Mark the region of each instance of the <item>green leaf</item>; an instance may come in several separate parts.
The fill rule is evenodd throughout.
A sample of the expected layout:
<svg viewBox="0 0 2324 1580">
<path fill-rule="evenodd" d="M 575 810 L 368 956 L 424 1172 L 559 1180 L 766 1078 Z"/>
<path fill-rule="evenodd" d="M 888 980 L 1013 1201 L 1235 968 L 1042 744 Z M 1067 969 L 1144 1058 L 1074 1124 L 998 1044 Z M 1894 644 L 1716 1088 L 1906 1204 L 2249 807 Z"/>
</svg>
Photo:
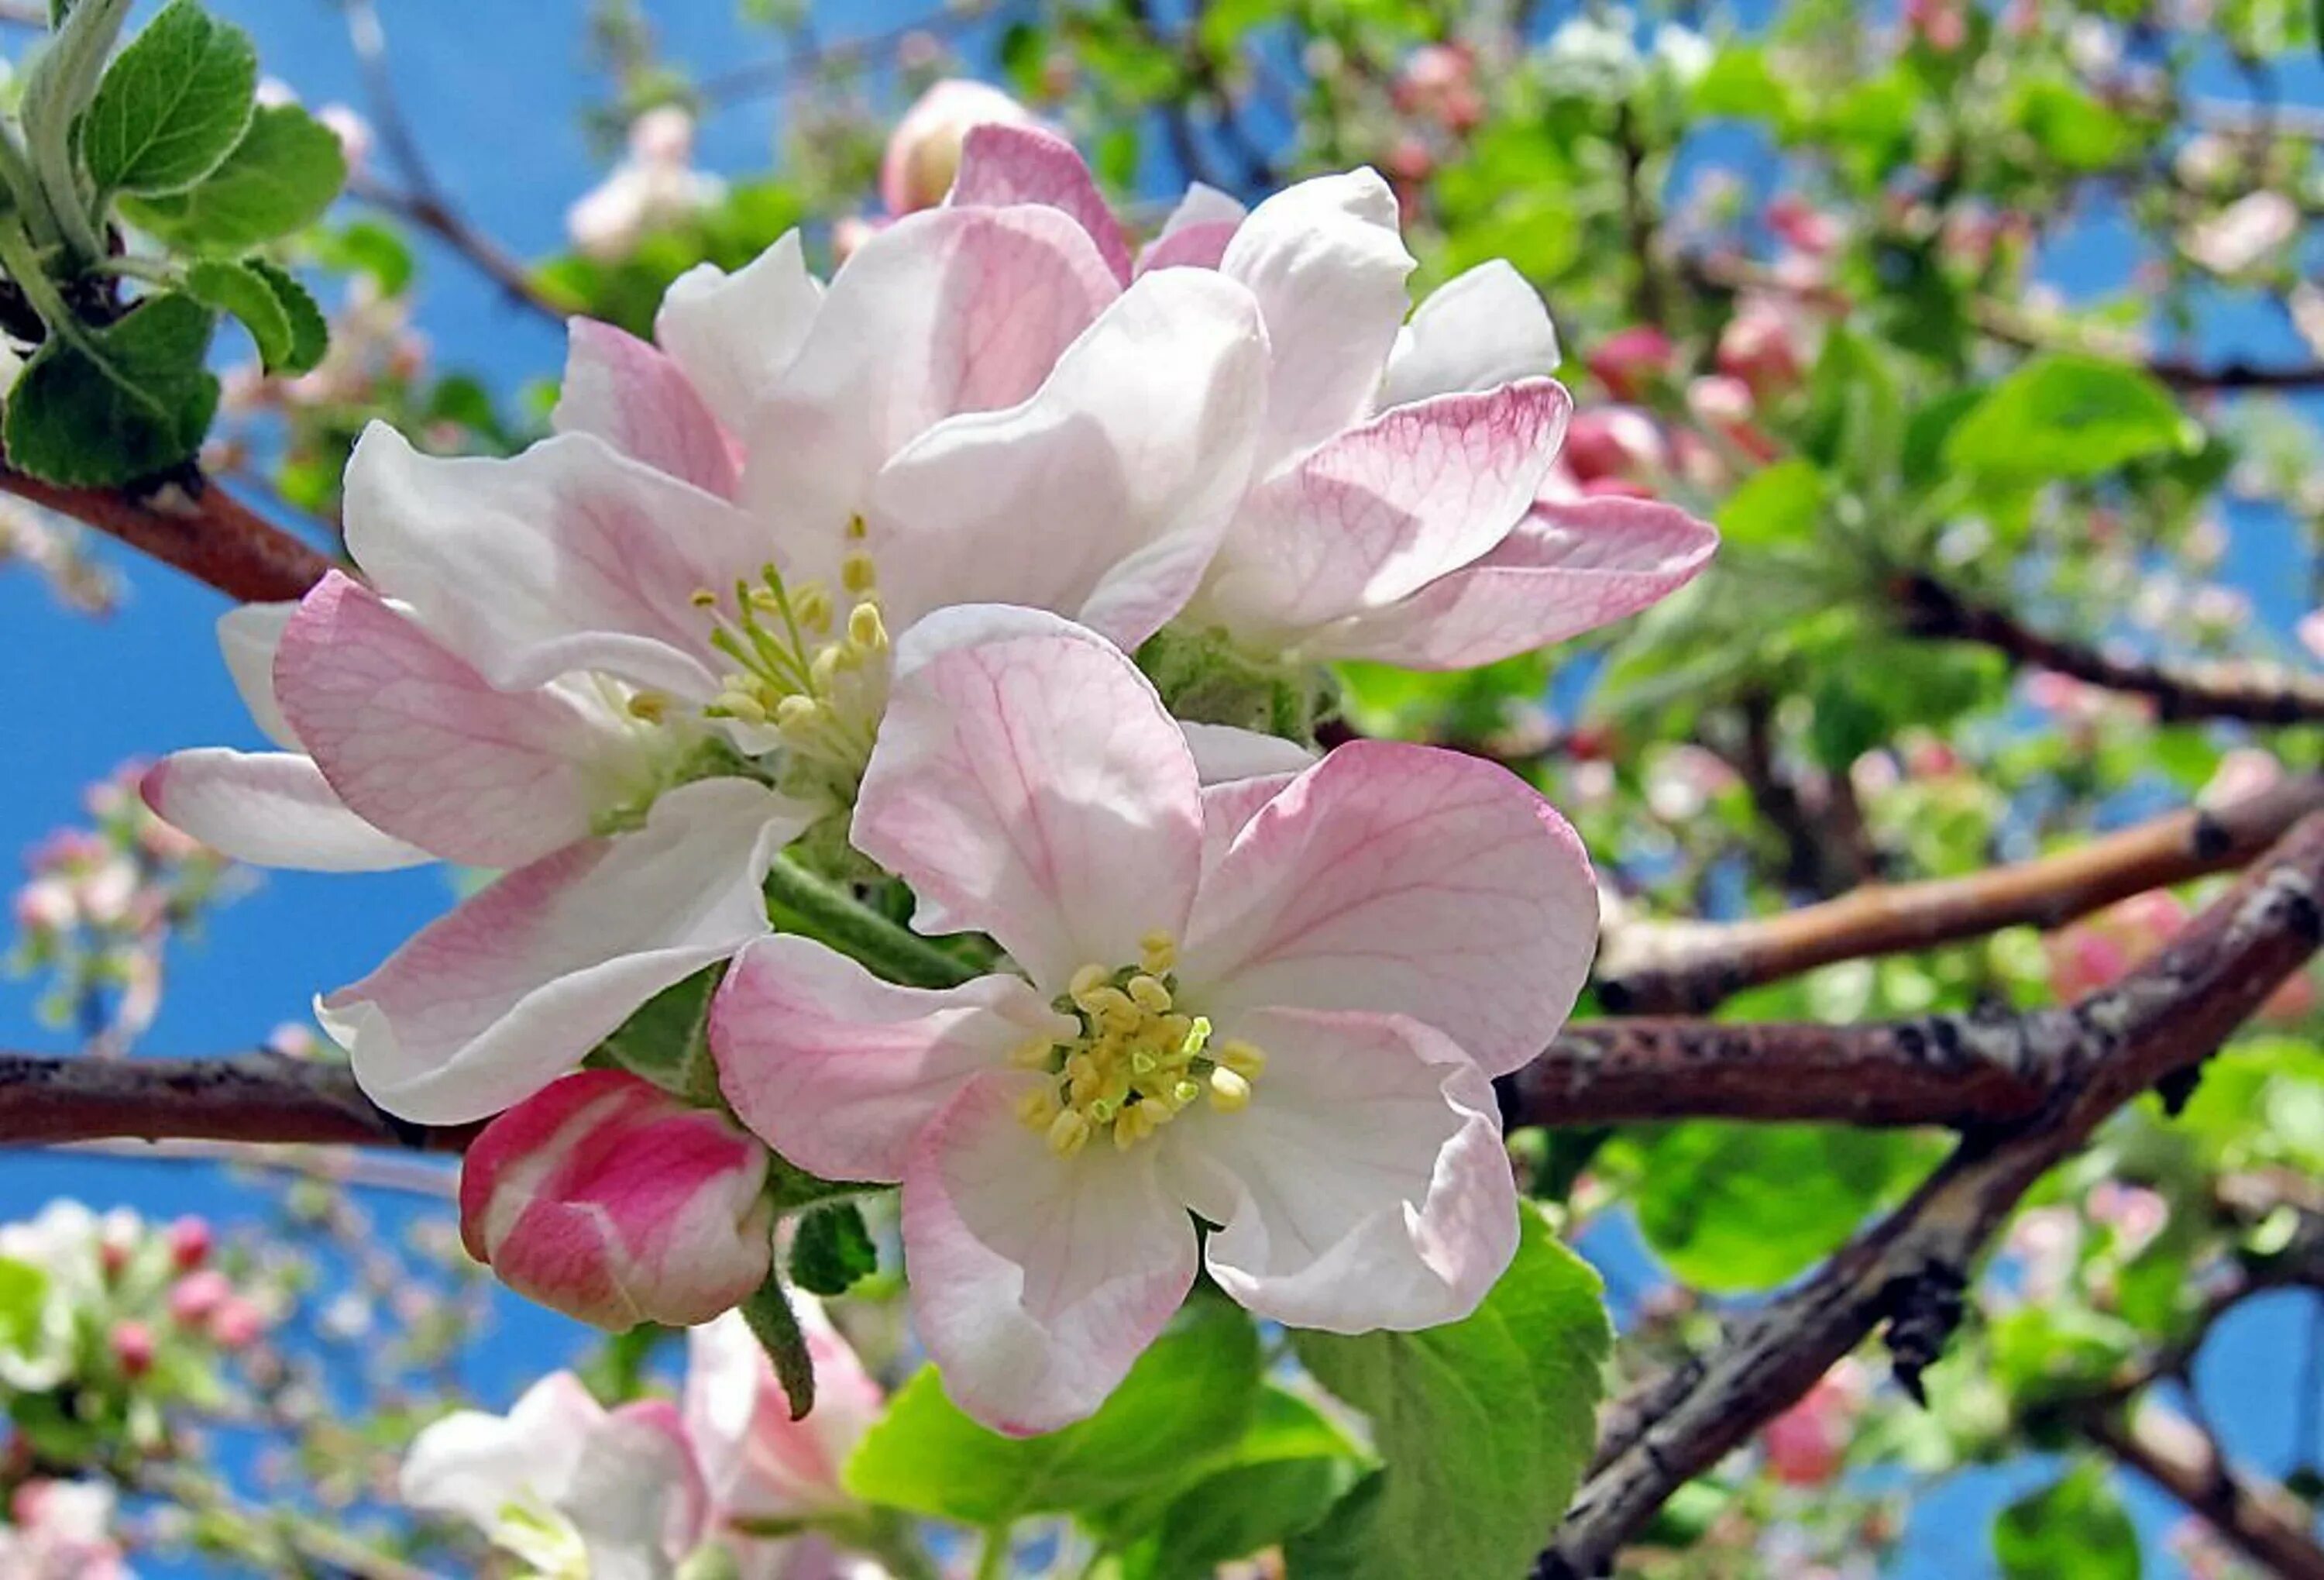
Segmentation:
<svg viewBox="0 0 2324 1580">
<path fill-rule="evenodd" d="M 1954 467 L 2009 480 L 2033 483 L 2099 476 L 2132 461 L 2191 448 L 2199 436 L 2163 384 L 2141 370 L 2080 354 L 2057 354 L 2033 359 L 1996 386 L 1958 422 L 1946 440 L 1946 457 Z"/>
<path fill-rule="evenodd" d="M 1767 1289 L 1789 1280 L 1844 1243 L 1866 1215 L 1903 1187 L 1924 1153 L 1922 1144 L 1907 1135 L 1809 1125 L 1738 1125 L 1705 1122 L 1672 1125 L 1637 1143 L 1636 1211 L 1644 1237 L 1678 1278 L 1706 1290 L 1721 1293 Z"/>
<path fill-rule="evenodd" d="M 7 397 L 3 435 L 9 462 L 31 475 L 64 485 L 113 485 L 152 475 L 192 457 L 208 430 L 218 397 L 218 383 L 203 365 L 215 319 L 209 311 L 190 297 L 171 292 L 146 299 L 114 325 L 83 334 L 87 350 L 55 336 L 31 359 Z"/>
<path fill-rule="evenodd" d="M 722 962 L 699 971 L 652 996 L 602 1042 L 592 1057 L 633 1073 L 674 1095 L 704 1104 L 720 1101 L 717 1079 L 707 1045 L 707 1022 L 713 994 L 725 970 Z"/>
<path fill-rule="evenodd" d="M 2055 1483 L 2008 1505 L 1997 1518 L 1992 1538 L 2000 1573 L 2007 1580 L 2052 1580 L 2066 1575 L 2077 1580 L 2138 1580 L 2141 1566 L 2135 1529 L 2099 1465 L 2086 1462 Z"/>
<path fill-rule="evenodd" d="M 1754 475 L 1731 494 L 1719 512 L 1717 522 L 1725 543 L 1747 547 L 1766 547 L 1808 542 L 1813 536 L 1826 497 L 1825 480 L 1814 463 L 1794 457 L 1766 467 Z"/>
<path fill-rule="evenodd" d="M 769 1355 L 790 1408 L 790 1419 L 803 1419 L 813 1408 L 816 1388 L 813 1364 L 807 1344 L 777 1273 L 771 1270 L 761 1284 L 741 1307 L 746 1323 Z"/>
<path fill-rule="evenodd" d="M 360 273 L 369 275 L 383 296 L 400 296 L 410 283 L 417 267 L 409 245 L 393 229 L 374 220 L 355 220 L 343 226 L 321 231 L 315 238 L 315 257 L 324 268 L 339 273 Z"/>
<path fill-rule="evenodd" d="M 1122 1580 L 1207 1580 L 1221 1564 L 1279 1544 L 1315 1525 L 1352 1487 L 1368 1467 L 1363 1455 L 1313 1405 L 1277 1387 L 1264 1390 L 1250 1429 L 1225 1462 L 1192 1487 L 1165 1501 L 1138 1500 L 1090 1522 L 1108 1547 L 1123 1549 Z"/>
<path fill-rule="evenodd" d="M 328 349 L 329 331 L 327 321 L 311 294 L 288 271 L 266 258 L 255 255 L 243 260 L 244 265 L 259 275 L 272 291 L 290 329 L 290 348 L 276 371 L 296 374 L 310 371 L 320 363 Z"/>
<path fill-rule="evenodd" d="M 347 174 L 337 136 L 297 106 L 284 105 L 257 108 L 244 136 L 222 163 L 199 182 L 181 192 L 124 200 L 123 212 L 161 241 L 183 250 L 208 253 L 239 253 L 296 231 L 318 217 L 337 195 Z"/>
<path fill-rule="evenodd" d="M 267 279 L 241 263 L 208 260 L 196 263 L 186 272 L 185 287 L 189 294 L 207 305 L 232 314 L 247 328 L 267 369 L 280 367 L 292 350 L 292 329 L 287 314 Z"/>
<path fill-rule="evenodd" d="M 856 1203 L 844 1200 L 811 1208 L 799 1218 L 790 1252 L 790 1272 L 795 1286 L 818 1296 L 838 1296 L 878 1268 L 877 1250 Z"/>
<path fill-rule="evenodd" d="M 11 1259 L 0 1259 L 0 1350 L 22 1355 L 40 1333 L 49 1287 L 47 1272 L 36 1265 Z"/>
<path fill-rule="evenodd" d="M 1300 1358 L 1319 1382 L 1370 1417 L 1374 1448 L 1385 1463 L 1318 1525 L 1288 1543 L 1289 1572 L 1299 1580 L 1361 1576 L 1363 1580 L 1436 1580 L 1440 1575 L 1523 1575 L 1570 1499 L 1595 1441 L 1594 1416 L 1611 1338 L 1597 1274 L 1555 1240 L 1544 1220 L 1527 1209 L 1517 1257 L 1476 1313 L 1462 1322 L 1416 1334 L 1383 1333 L 1351 1337 L 1296 1331 L 1292 1337 Z"/>
<path fill-rule="evenodd" d="M 130 9 L 130 0 L 82 0 L 68 13 L 51 7 L 52 35 L 25 72 L 17 116 L 24 129 L 27 155 L 42 191 L 15 194 L 26 208 L 38 203 L 51 211 L 75 249 L 89 253 L 99 245 L 88 213 L 89 194 L 84 191 L 74 156 L 73 129 L 97 88 L 105 60 Z"/>
<path fill-rule="evenodd" d="M 1257 1335 L 1247 1317 L 1222 1301 L 1193 1305 L 1141 1358 L 1094 1416 L 1057 1432 L 1032 1438 L 1006 1437 L 972 1420 L 946 1398 L 935 1368 L 924 1367 L 892 1398 L 886 1416 L 866 1435 L 843 1474 L 849 1491 L 868 1501 L 982 1527 L 1001 1526 L 1028 1514 L 1104 1509 L 1162 1487 L 1181 1486 L 1210 1467 L 1244 1434 L 1256 1410 L 1261 1364 Z"/>
<path fill-rule="evenodd" d="M 161 193 L 184 189 L 209 173 L 236 147 L 252 121 L 258 64 L 255 50 L 242 30 L 213 21 L 191 0 L 174 0 L 119 55 L 106 73 L 78 128 L 83 161 L 100 191 Z"/>
</svg>

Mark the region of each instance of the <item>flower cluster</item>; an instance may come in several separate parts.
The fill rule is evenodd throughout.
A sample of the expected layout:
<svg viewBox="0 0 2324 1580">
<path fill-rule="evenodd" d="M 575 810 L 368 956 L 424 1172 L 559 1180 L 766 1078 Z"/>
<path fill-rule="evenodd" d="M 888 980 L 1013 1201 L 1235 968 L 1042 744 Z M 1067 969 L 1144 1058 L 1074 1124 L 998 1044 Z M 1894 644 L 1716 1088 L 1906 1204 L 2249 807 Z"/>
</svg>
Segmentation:
<svg viewBox="0 0 2324 1580">
<path fill-rule="evenodd" d="M 797 1307 L 816 1369 L 816 1400 L 811 1411 L 794 1420 L 788 1395 L 741 1316 L 731 1314 L 689 1333 L 682 1402 L 647 1399 L 606 1410 L 571 1372 L 554 1372 L 529 1389 L 504 1418 L 463 1409 L 430 1425 L 414 1440 L 401 1472 L 401 1497 L 412 1507 L 465 1519 L 536 1572 L 560 1580 L 596 1575 L 659 1575 L 693 1558 L 708 1571 L 769 1580 L 879 1580 L 887 1571 L 845 1548 L 870 1539 L 871 1521 L 842 1486 L 838 1471 L 885 1402 L 881 1389 L 816 1305 L 803 1299 Z"/>
<path fill-rule="evenodd" d="M 1342 1332 L 1433 1326 L 1471 1310 L 1514 1252 L 1517 1206 L 1489 1084 L 1538 1051 L 1576 999 L 1596 938 L 1592 873 L 1572 830 L 1526 784 L 1481 760 L 1387 742 L 1314 750 L 1334 660 L 1457 670 L 1528 651 L 1637 611 L 1693 577 L 1716 541 L 1703 523 L 1653 500 L 1561 497 L 1553 476 L 1570 409 L 1547 312 L 1510 268 L 1485 264 L 1411 306 L 1394 198 L 1369 170 L 1302 182 L 1251 209 L 1200 188 L 1137 250 L 1070 144 L 1039 127 L 984 122 L 964 131 L 945 202 L 896 218 L 819 282 L 792 235 L 736 274 L 700 267 L 670 288 L 651 343 L 576 320 L 554 437 L 510 459 L 436 459 L 375 426 L 348 466 L 346 539 L 364 577 L 333 573 L 297 605 L 237 609 L 221 625 L 229 667 L 275 752 L 181 752 L 148 777 L 145 794 L 176 825 L 247 861 L 348 871 L 442 860 L 503 873 L 318 1011 L 378 1103 L 423 1123 L 496 1120 L 469 1162 L 467 1243 L 520 1287 L 603 1323 L 704 1320 L 767 1273 L 769 1160 L 862 1186 L 898 1184 L 917 1328 L 964 1408 L 1007 1430 L 1045 1431 L 1093 1411 L 1206 1268 L 1239 1302 L 1282 1322 Z M 715 1079 L 572 1072 L 650 997 L 732 960 L 706 1021 Z M 970 937 L 933 949 L 865 910 L 850 952 L 771 925 L 765 892 L 804 882 L 909 891 L 918 933 Z"/>
</svg>

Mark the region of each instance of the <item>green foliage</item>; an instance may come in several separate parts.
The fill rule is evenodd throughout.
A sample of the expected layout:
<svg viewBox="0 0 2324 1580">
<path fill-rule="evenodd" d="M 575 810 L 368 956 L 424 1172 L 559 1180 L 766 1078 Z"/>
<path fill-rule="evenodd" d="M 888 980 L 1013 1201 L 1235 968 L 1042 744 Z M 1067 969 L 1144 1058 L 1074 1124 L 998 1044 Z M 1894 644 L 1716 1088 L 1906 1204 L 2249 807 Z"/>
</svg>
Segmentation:
<svg viewBox="0 0 2324 1580">
<path fill-rule="evenodd" d="M 171 293 L 146 299 L 105 329 L 49 340 L 25 367 L 7 401 L 3 431 L 9 463 L 50 482 L 77 485 L 113 485 L 155 474 L 192 457 L 207 431 L 218 395 L 217 381 L 202 365 L 214 321 L 210 311 L 190 297 Z"/>
<path fill-rule="evenodd" d="M 599 1045 L 591 1061 L 627 1069 L 674 1095 L 699 1103 L 715 1104 L 720 1101 L 716 1073 L 707 1041 L 708 1019 L 715 993 L 725 969 L 723 963 L 701 970 L 653 995 Z"/>
<path fill-rule="evenodd" d="M 934 1367 L 924 1368 L 893 1396 L 886 1417 L 867 1434 L 844 1472 L 849 1491 L 872 1502 L 991 1529 L 1036 1513 L 1098 1513 L 1130 1501 L 1192 1486 L 1234 1456 L 1256 1417 L 1260 1395 L 1260 1359 L 1257 1335 L 1245 1314 L 1222 1301 L 1195 1302 L 1140 1359 L 1099 1411 L 1084 1421 L 1040 1437 L 1010 1438 L 973 1422 L 946 1398 Z"/>
<path fill-rule="evenodd" d="M 257 74 L 256 51 L 241 30 L 212 21 L 192 0 L 173 0 L 108 68 L 79 125 L 80 150 L 89 175 L 99 191 L 153 195 L 182 189 L 209 174 L 240 143 L 252 120 Z"/>
<path fill-rule="evenodd" d="M 1538 1215 L 1527 1210 L 1517 1259 L 1475 1314 L 1461 1322 L 1414 1334 L 1381 1333 L 1352 1337 L 1296 1331 L 1294 1349 L 1319 1382 L 1369 1418 L 1374 1450 L 1384 1463 L 1318 1525 L 1295 1538 L 1289 1547 L 1292 1574 L 1303 1580 L 1362 1576 L 1366 1580 L 1430 1580 L 1444 1575 L 1522 1575 L 1567 1502 L 1594 1445 L 1595 1412 L 1610 1339 L 1598 1275 L 1562 1245 Z"/>
<path fill-rule="evenodd" d="M 2192 430 L 2168 393 L 2153 376 L 2123 365 L 2081 355 L 2056 354 L 2034 359 L 1997 384 L 1952 428 L 1946 454 L 1953 466 L 2001 480 L 2030 485 L 2061 477 L 2091 477 L 2114 470 L 2129 462 L 2189 448 Z"/>
<path fill-rule="evenodd" d="M 1993 1531 L 1994 1552 L 2004 1580 L 2137 1580 L 2141 1568 L 2135 1529 L 2100 1466 L 2086 1462 L 2056 1483 L 2010 1504 L 1997 1518 Z"/>
<path fill-rule="evenodd" d="M 297 106 L 281 105 L 258 107 L 243 135 L 225 159 L 198 181 L 180 191 L 124 200 L 123 210 L 141 226 L 173 248 L 203 254 L 235 254 L 277 240 L 317 220 L 337 195 L 347 174 L 337 136 Z"/>
<path fill-rule="evenodd" d="M 798 1218 L 789 1256 L 792 1282 L 800 1289 L 819 1296 L 838 1296 L 877 1269 L 877 1250 L 859 1207 L 852 1201 L 843 1200 L 812 1207 Z"/>
</svg>

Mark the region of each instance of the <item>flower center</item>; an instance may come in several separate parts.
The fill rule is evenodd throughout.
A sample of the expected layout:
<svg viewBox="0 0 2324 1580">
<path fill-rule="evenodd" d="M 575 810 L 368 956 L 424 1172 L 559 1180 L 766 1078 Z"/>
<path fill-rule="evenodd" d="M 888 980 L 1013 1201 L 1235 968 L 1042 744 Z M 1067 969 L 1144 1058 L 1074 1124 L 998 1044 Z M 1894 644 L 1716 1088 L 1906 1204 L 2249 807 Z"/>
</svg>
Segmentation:
<svg viewBox="0 0 2324 1580">
<path fill-rule="evenodd" d="M 1073 1157 L 1099 1132 L 1110 1130 L 1116 1148 L 1124 1150 L 1147 1139 L 1201 1097 L 1222 1113 L 1245 1108 L 1266 1062 L 1260 1049 L 1237 1039 L 1214 1044 L 1209 1020 L 1186 1013 L 1176 1002 L 1176 941 L 1158 931 L 1142 939 L 1139 965 L 1112 968 L 1095 963 L 1082 966 L 1054 1006 L 1076 1020 L 1079 1033 L 1063 1040 L 1038 1039 L 1014 1050 L 1010 1062 L 1051 1077 L 1019 1101 L 1017 1115 L 1028 1127 L 1044 1132 L 1049 1151 L 1061 1158 Z"/>
<path fill-rule="evenodd" d="M 704 710 L 706 716 L 775 731 L 790 753 L 837 772 L 851 790 L 868 758 L 888 694 L 890 641 L 881 612 L 875 567 L 861 549 L 851 550 L 842 563 L 839 591 L 848 603 L 844 620 L 837 619 L 838 599 L 818 580 L 788 586 L 771 563 L 762 568 L 760 582 L 737 581 L 730 614 L 718 595 L 704 588 L 694 595 L 695 604 L 712 614 L 712 643 L 737 666 L 722 679 L 721 694 Z M 851 541 L 863 536 L 860 519 L 847 530 Z"/>
</svg>

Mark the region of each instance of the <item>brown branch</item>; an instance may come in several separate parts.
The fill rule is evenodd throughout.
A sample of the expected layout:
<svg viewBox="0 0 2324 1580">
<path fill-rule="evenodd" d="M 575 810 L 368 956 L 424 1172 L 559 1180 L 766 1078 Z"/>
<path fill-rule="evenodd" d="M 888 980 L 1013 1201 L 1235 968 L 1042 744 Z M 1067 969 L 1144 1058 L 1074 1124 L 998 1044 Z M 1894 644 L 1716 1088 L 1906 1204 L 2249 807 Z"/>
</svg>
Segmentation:
<svg viewBox="0 0 2324 1580">
<path fill-rule="evenodd" d="M 1914 1390 L 1952 1325 L 1970 1265 L 2034 1182 L 2080 1146 L 2107 1116 L 2161 1079 L 2197 1066 L 2314 953 L 2324 929 L 2324 813 L 2309 816 L 2152 962 L 2070 1008 L 2021 1016 L 2009 1033 L 2051 1076 L 2053 1097 L 2034 1117 L 2013 1128 L 1972 1132 L 1904 1205 L 1867 1230 L 1792 1291 L 1738 1321 L 1710 1355 L 1646 1382 L 1609 1412 L 1595 1468 L 1538 1566 L 1544 1580 L 1572 1580 L 1602 1573 L 1668 1498 L 1804 1393 L 1828 1368 L 1885 1321 L 1900 1380 Z"/>
<path fill-rule="evenodd" d="M 1917 637 L 1975 642 L 1996 649 L 2016 663 L 2050 669 L 2105 688 L 2149 698 L 2162 719 L 2227 718 L 2275 725 L 2324 721 L 2324 677 L 2299 673 L 2279 666 L 2251 663 L 2199 663 L 2181 666 L 2113 658 L 2093 649 L 2048 637 L 2025 626 L 2006 610 L 1970 600 L 1926 574 L 1902 577 L 1896 589 L 1905 632 Z"/>
<path fill-rule="evenodd" d="M 297 600 L 331 568 L 331 559 L 254 513 L 224 489 L 196 475 L 191 487 L 173 482 L 149 494 L 124 490 L 59 486 L 0 466 L 0 490 L 97 529 L 242 602 Z"/>
<path fill-rule="evenodd" d="M 2210 807 L 2177 812 L 2041 859 L 1951 879 L 1859 888 L 1838 899 L 1773 917 L 1730 924 L 1646 924 L 1610 933 L 1599 962 L 1600 1003 L 1617 1013 L 1702 1012 L 1742 989 L 1786 978 L 1833 962 L 1913 951 L 2024 924 L 2049 929 L 2135 894 L 2239 866 L 2279 837 L 2304 814 L 2324 808 L 2324 777 L 2304 774 Z"/>
<path fill-rule="evenodd" d="M 2324 1552 L 2312 1535 L 2313 1511 L 2281 1486 L 2260 1476 L 2233 1471 L 2210 1435 L 2188 1418 L 2150 1403 L 2129 1416 L 2100 1414 L 2080 1422 L 2081 1432 L 2093 1443 L 2203 1518 L 2222 1538 L 2273 1575 L 2291 1580 L 2324 1580 Z"/>
<path fill-rule="evenodd" d="M 391 1145 L 450 1152 L 465 1147 L 476 1127 L 430 1128 L 409 1124 L 383 1112 L 364 1095 L 346 1068 L 262 1052 L 225 1058 L 192 1059 L 104 1058 L 0 1053 L 0 1144 L 54 1144 L 117 1138 Z"/>
</svg>

